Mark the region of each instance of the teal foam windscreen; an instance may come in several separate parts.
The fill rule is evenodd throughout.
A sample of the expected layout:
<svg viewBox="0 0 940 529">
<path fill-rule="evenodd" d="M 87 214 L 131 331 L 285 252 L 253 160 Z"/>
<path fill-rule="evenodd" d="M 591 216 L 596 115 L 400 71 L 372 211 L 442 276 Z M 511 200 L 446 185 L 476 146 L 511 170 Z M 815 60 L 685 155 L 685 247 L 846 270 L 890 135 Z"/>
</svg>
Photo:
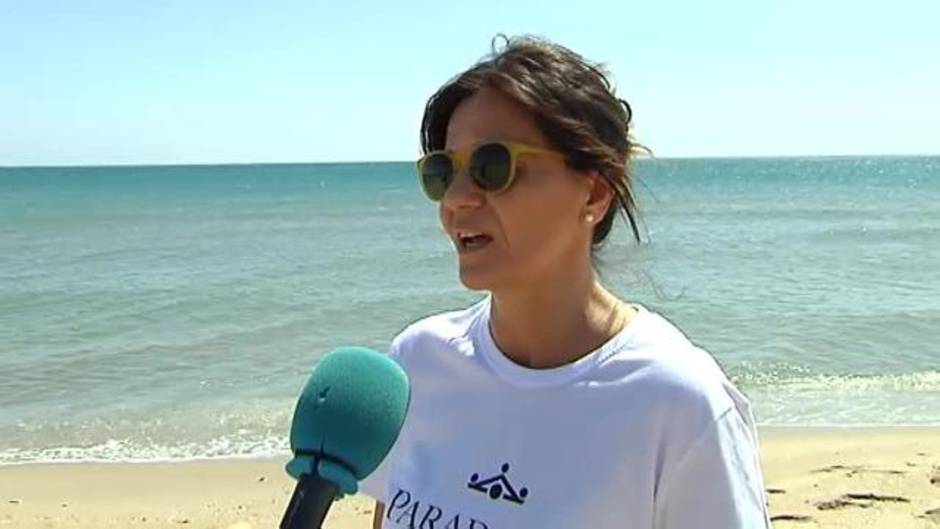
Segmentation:
<svg viewBox="0 0 940 529">
<path fill-rule="evenodd" d="M 290 442 L 295 457 L 287 464 L 287 472 L 299 479 L 301 475 L 315 473 L 341 482 L 339 487 L 348 493 L 355 492 L 355 483 L 372 473 L 386 456 L 396 440 L 404 422 L 410 400 L 410 383 L 403 369 L 393 360 L 387 356 L 368 349 L 355 347 L 342 347 L 329 352 L 316 365 L 298 400 L 291 427 Z M 346 478 L 335 474 L 346 474 Z"/>
</svg>

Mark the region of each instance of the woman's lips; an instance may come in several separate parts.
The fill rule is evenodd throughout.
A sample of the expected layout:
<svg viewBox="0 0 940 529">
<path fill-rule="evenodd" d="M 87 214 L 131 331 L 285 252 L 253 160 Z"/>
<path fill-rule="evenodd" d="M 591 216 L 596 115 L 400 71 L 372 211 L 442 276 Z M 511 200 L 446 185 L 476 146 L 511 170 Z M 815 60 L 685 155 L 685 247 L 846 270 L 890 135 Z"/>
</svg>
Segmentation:
<svg viewBox="0 0 940 529">
<path fill-rule="evenodd" d="M 457 242 L 456 246 L 460 252 L 470 252 L 484 248 L 492 242 L 492 237 L 482 232 L 472 231 L 458 231 L 456 238 Z"/>
</svg>

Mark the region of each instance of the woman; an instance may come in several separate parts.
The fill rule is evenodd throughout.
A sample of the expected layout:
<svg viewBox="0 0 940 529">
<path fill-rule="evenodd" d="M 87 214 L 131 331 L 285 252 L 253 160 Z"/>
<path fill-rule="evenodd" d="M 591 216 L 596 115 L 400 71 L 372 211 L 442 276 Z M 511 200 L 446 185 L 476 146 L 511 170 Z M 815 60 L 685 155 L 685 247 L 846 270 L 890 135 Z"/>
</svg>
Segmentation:
<svg viewBox="0 0 940 529">
<path fill-rule="evenodd" d="M 441 225 L 456 249 L 460 278 L 465 287 L 490 293 L 484 300 L 462 311 L 436 315 L 414 323 L 393 340 L 390 354 L 403 365 L 412 381 L 412 404 L 400 437 L 382 465 L 361 484 L 362 491 L 378 499 L 373 527 L 425 529 L 634 528 L 769 528 L 752 413 L 747 399 L 732 386 L 714 360 L 663 318 L 639 305 L 620 300 L 599 283 L 592 265 L 593 252 L 607 237 L 619 210 L 640 240 L 628 160 L 635 148 L 629 137 L 630 109 L 614 92 L 601 70 L 566 48 L 536 38 L 509 39 L 505 47 L 445 84 L 428 102 L 422 125 L 423 157 L 418 165 L 424 192 L 439 205 Z"/>
</svg>

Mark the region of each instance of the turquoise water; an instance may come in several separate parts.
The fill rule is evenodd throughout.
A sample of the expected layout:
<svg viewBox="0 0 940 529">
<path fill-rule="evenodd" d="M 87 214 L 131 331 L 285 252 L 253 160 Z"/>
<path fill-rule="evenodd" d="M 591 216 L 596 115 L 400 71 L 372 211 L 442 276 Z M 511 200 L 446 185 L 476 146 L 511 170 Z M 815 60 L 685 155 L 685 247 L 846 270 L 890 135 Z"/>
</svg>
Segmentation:
<svg viewBox="0 0 940 529">
<path fill-rule="evenodd" d="M 57 460 L 144 460 L 282 453 L 295 397 L 318 356 L 342 343 L 383 349 L 401 327 L 422 315 L 470 303 L 479 295 L 464 291 L 457 279 L 451 248 L 438 229 L 435 208 L 419 195 L 410 163 L 364 164 L 0 169 L 0 463 Z M 665 314 L 711 352 L 754 403 L 759 423 L 769 425 L 940 424 L 940 158 L 885 158 L 654 160 L 639 164 L 640 196 L 649 242 L 636 248 L 622 223 L 601 255 L 601 274 L 612 289 Z"/>
</svg>

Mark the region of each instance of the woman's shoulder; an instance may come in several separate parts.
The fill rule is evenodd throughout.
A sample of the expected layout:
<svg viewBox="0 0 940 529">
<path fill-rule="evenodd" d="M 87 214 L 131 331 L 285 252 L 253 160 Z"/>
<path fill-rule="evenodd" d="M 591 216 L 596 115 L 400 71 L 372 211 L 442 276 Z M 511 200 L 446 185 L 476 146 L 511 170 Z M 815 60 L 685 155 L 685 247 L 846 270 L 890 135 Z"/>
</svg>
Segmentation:
<svg viewBox="0 0 940 529">
<path fill-rule="evenodd" d="M 620 348 L 617 355 L 626 366 L 632 363 L 634 367 L 629 376 L 639 380 L 649 400 L 674 411 L 682 409 L 705 420 L 717 418 L 734 407 L 743 413 L 750 413 L 750 405 L 746 397 L 733 384 L 713 354 L 695 343 L 676 325 L 665 316 L 640 306 L 636 327 L 629 336 L 625 347 Z"/>
<path fill-rule="evenodd" d="M 422 349 L 428 346 L 446 344 L 469 338 L 474 326 L 486 308 L 486 299 L 477 302 L 463 309 L 447 311 L 434 314 L 421 318 L 408 325 L 393 338 L 390 353 L 394 356 L 399 356 L 410 350 Z"/>
</svg>

